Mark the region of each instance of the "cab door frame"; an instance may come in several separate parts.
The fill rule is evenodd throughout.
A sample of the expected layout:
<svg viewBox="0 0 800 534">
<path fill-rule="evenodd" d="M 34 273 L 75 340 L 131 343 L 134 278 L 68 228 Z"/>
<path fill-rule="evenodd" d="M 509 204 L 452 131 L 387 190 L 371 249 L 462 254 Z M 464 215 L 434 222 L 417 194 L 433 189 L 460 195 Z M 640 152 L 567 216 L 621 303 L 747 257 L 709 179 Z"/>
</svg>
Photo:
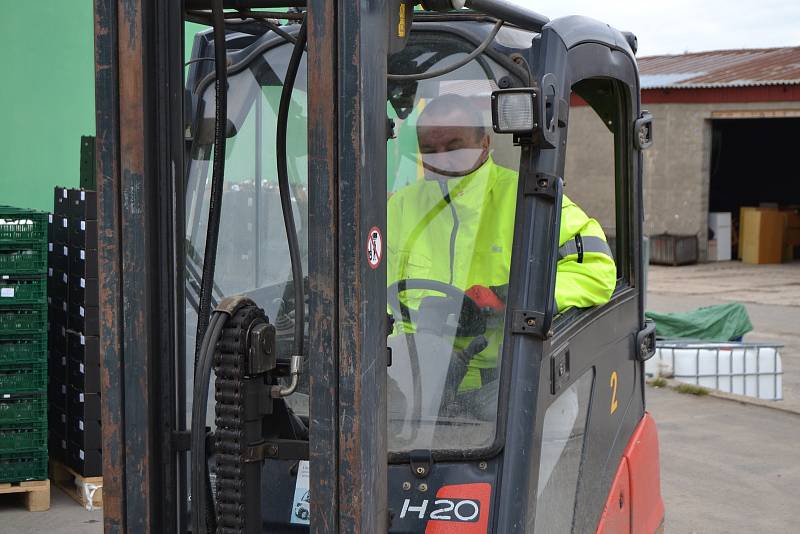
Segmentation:
<svg viewBox="0 0 800 534">
<path fill-rule="evenodd" d="M 494 521 L 494 532 L 533 532 L 535 527 L 540 458 L 545 413 L 558 396 L 594 367 L 596 374 L 591 396 L 598 409 L 589 406 L 587 434 L 593 445 L 583 447 L 572 527 L 578 531 L 592 530 L 599 519 L 620 456 L 644 410 L 642 364 L 636 360 L 635 338 L 644 325 L 643 290 L 638 282 L 642 277 L 641 239 L 642 234 L 641 167 L 630 132 L 639 113 L 639 81 L 634 55 L 625 37 L 608 26 L 584 17 L 570 17 L 549 23 L 535 39 L 527 57 L 542 98 L 547 98 L 552 115 L 546 119 L 538 146 L 523 145 L 515 240 L 512 264 L 511 298 L 507 320 L 507 355 L 501 374 L 507 418 L 498 506 Z M 620 131 L 624 140 L 616 143 L 615 159 L 620 158 L 628 178 L 623 200 L 630 211 L 626 223 L 627 232 L 619 249 L 628 259 L 629 286 L 618 288 L 607 305 L 576 312 L 572 320 L 554 323 L 554 294 L 569 101 L 573 84 L 588 77 L 615 80 L 627 95 L 621 103 Z M 571 372 L 554 394 L 550 375 L 551 361 L 566 350 L 589 353 L 587 342 L 594 341 L 598 347 L 617 345 L 611 362 L 583 355 L 573 358 Z M 608 366 L 618 365 L 617 377 L 631 386 L 614 413 L 618 423 L 599 416 L 612 394 L 606 385 Z"/>
</svg>

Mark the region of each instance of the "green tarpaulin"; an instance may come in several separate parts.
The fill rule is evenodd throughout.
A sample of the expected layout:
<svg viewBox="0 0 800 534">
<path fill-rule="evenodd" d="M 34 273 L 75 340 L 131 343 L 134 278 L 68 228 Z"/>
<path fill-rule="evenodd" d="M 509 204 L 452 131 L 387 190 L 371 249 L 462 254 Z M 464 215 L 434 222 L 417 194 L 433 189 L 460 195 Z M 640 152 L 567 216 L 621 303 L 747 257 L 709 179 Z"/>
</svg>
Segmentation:
<svg viewBox="0 0 800 534">
<path fill-rule="evenodd" d="M 646 312 L 646 317 L 656 322 L 656 334 L 658 338 L 673 339 L 681 338 L 694 340 L 722 342 L 736 340 L 753 329 L 745 306 L 739 303 L 731 303 L 700 308 L 689 312 L 681 313 L 668 313 Z"/>
</svg>

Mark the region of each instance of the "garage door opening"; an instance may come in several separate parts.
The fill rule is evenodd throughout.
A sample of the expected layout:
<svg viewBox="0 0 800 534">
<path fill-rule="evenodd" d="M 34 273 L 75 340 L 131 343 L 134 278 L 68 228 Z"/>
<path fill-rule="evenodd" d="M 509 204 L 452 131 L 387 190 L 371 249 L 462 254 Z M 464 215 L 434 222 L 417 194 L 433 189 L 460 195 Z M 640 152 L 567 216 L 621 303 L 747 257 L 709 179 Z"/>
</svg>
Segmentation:
<svg viewBox="0 0 800 534">
<path fill-rule="evenodd" d="M 732 257 L 736 259 L 740 232 L 740 208 L 745 207 L 765 207 L 785 209 L 800 208 L 800 123 L 800 119 L 796 118 L 770 119 L 724 119 L 712 121 L 712 144 L 710 170 L 709 212 L 731 212 L 732 234 Z"/>
</svg>

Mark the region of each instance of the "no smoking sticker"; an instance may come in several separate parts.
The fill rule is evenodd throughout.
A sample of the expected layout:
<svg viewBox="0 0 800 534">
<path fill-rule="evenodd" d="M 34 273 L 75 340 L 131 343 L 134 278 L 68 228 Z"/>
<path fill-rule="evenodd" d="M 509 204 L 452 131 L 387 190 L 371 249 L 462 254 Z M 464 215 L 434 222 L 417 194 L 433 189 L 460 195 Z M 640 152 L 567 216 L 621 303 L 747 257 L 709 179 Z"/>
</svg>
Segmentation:
<svg viewBox="0 0 800 534">
<path fill-rule="evenodd" d="M 375 226 L 370 229 L 367 241 L 367 257 L 369 265 L 372 269 L 377 269 L 382 261 L 382 236 L 379 228 Z"/>
</svg>

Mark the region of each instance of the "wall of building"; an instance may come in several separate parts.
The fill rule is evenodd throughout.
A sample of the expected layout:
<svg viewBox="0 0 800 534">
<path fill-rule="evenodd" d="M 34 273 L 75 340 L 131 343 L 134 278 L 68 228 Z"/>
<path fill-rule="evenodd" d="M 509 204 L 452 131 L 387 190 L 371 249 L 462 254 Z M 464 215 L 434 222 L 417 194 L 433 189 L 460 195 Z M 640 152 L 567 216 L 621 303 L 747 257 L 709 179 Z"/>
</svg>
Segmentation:
<svg viewBox="0 0 800 534">
<path fill-rule="evenodd" d="M 748 112 L 778 110 L 800 110 L 800 102 L 747 103 L 651 104 L 645 106 L 654 116 L 654 146 L 645 152 L 644 168 L 645 231 L 648 236 L 664 233 L 698 235 L 701 260 L 706 259 L 710 156 L 711 144 L 711 121 L 713 112 Z M 571 108 L 569 123 L 569 140 L 565 172 L 566 192 L 592 216 L 596 217 L 606 229 L 613 228 L 613 219 L 608 212 L 612 199 L 608 190 L 613 182 L 613 168 L 609 165 L 603 124 L 588 106 L 580 106 Z"/>
<path fill-rule="evenodd" d="M 5 5 L 0 20 L 0 47 L 3 51 L 3 73 L 0 85 L 0 108 L 2 116 L 0 132 L 0 204 L 52 211 L 53 186 L 58 184 L 76 187 L 79 181 L 80 135 L 95 135 L 94 105 L 93 8 L 91 0 L 64 2 L 57 0 L 46 0 Z"/>
<path fill-rule="evenodd" d="M 3 72 L 0 89 L 0 204 L 51 211 L 54 185 L 77 187 L 79 183 L 80 136 L 95 134 L 94 65 L 94 29 L 92 0 L 41 0 L 4 6 L 0 22 L 0 50 L 4 51 L 2 63 Z M 191 49 L 192 36 L 202 26 L 186 24 L 187 56 Z"/>
</svg>

